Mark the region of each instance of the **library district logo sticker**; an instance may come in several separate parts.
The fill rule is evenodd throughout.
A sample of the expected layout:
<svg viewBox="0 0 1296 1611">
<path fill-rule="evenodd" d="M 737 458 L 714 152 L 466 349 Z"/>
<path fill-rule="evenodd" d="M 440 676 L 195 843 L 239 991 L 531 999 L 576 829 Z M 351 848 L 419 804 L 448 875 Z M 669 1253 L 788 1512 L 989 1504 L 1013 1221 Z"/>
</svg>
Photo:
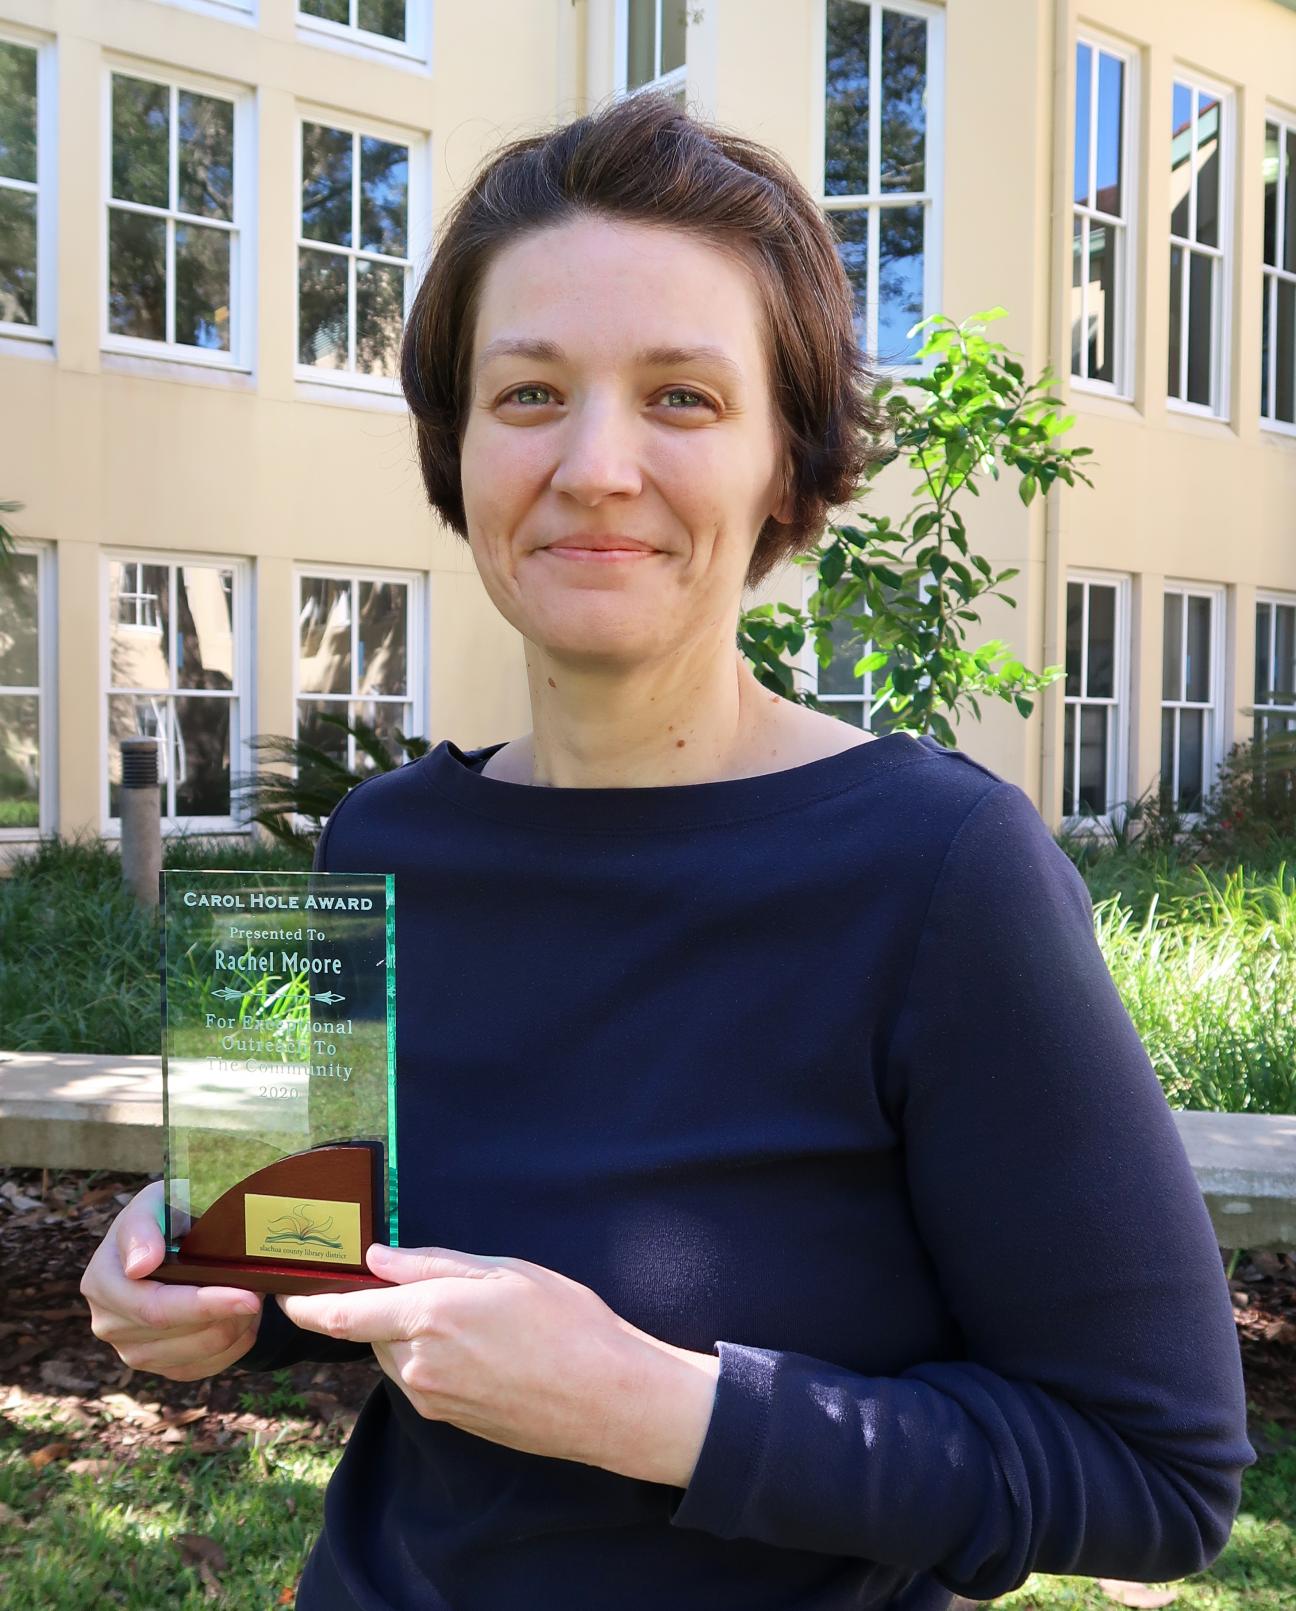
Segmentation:
<svg viewBox="0 0 1296 1611">
<path fill-rule="evenodd" d="M 313 1200 L 248 1193 L 245 1197 L 245 1251 L 248 1256 L 358 1265 L 362 1263 L 359 1203 Z"/>
</svg>

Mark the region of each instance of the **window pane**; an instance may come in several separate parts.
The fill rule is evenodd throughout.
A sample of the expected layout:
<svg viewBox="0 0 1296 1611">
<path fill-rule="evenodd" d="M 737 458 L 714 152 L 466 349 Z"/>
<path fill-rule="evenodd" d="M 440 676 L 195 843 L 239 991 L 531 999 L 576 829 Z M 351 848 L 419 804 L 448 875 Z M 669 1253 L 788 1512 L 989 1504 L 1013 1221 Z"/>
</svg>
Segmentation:
<svg viewBox="0 0 1296 1611">
<path fill-rule="evenodd" d="M 1193 701 L 1208 702 L 1210 698 L 1210 642 L 1211 600 L 1200 596 L 1188 596 L 1187 604 L 1186 698 Z"/>
<path fill-rule="evenodd" d="M 1276 366 L 1275 418 L 1288 423 L 1296 423 L 1296 399 L 1292 393 L 1296 379 L 1296 282 L 1281 279 L 1277 284 L 1277 314 L 1273 358 Z"/>
<path fill-rule="evenodd" d="M 360 246 L 362 250 L 379 252 L 393 256 L 406 256 L 408 177 L 408 147 L 363 135 L 361 142 Z"/>
<path fill-rule="evenodd" d="M 204 217 L 233 221 L 233 145 L 234 107 L 229 101 L 181 90 L 178 94 L 178 206 L 180 210 Z"/>
<path fill-rule="evenodd" d="M 359 600 L 357 688 L 360 693 L 390 695 L 400 695 L 406 692 L 407 664 L 407 586 L 399 583 L 361 581 L 358 590 Z"/>
<path fill-rule="evenodd" d="M 1158 790 L 1159 798 L 1164 802 L 1173 801 L 1174 778 L 1173 773 L 1175 720 L 1178 713 L 1173 709 L 1162 709 L 1161 752 L 1161 767 Z"/>
<path fill-rule="evenodd" d="M 1092 46 L 1077 41 L 1075 63 L 1076 97 L 1073 165 L 1073 185 L 1075 201 L 1081 205 L 1088 205 L 1090 200 L 1088 180 L 1091 133 L 1091 90 Z"/>
<path fill-rule="evenodd" d="M 863 690 L 861 679 L 853 675 L 854 664 L 866 653 L 866 648 L 856 628 L 839 616 L 830 625 L 830 636 L 833 646 L 833 659 L 827 668 L 819 667 L 817 689 L 820 694 L 840 694 L 861 695 Z"/>
<path fill-rule="evenodd" d="M 1174 235 L 1187 237 L 1189 225 L 1189 195 L 1192 167 L 1192 91 L 1185 85 L 1175 82 L 1172 95 L 1171 214 L 1171 230 Z"/>
<path fill-rule="evenodd" d="M 1200 710 L 1182 709 L 1180 713 L 1179 744 L 1179 781 L 1178 802 L 1181 810 L 1187 812 L 1199 810 L 1202 804 L 1204 779 L 1204 728 L 1206 712 Z"/>
<path fill-rule="evenodd" d="M 686 65 L 686 46 L 687 0 L 659 0 L 661 12 L 661 56 L 660 73 L 665 74 Z"/>
<path fill-rule="evenodd" d="M 1064 696 L 1077 697 L 1083 693 L 1081 678 L 1082 650 L 1083 583 L 1068 582 L 1066 597 L 1066 635 Z"/>
<path fill-rule="evenodd" d="M 209 566 L 181 565 L 176 577 L 176 682 L 180 688 L 232 690 L 234 683 L 233 572 Z"/>
<path fill-rule="evenodd" d="M 36 696 L 0 695 L 0 828 L 39 827 L 39 702 Z"/>
<path fill-rule="evenodd" d="M 1209 406 L 1211 402 L 1211 378 L 1212 291 L 1217 260 L 1203 252 L 1189 252 L 1188 374 L 1187 395 L 1189 401 Z"/>
<path fill-rule="evenodd" d="M 1105 699 L 1114 697 L 1115 607 L 1116 589 L 1105 585 L 1091 585 L 1089 592 L 1089 646 L 1087 669 L 1087 686 L 1084 691 L 1088 697 Z"/>
<path fill-rule="evenodd" d="M 109 610 L 110 686 L 165 691 L 172 686 L 169 659 L 169 572 L 166 566 L 113 560 L 109 566 Z"/>
<path fill-rule="evenodd" d="M 1198 148 L 1196 185 L 1197 189 L 1196 239 L 1203 244 L 1214 246 L 1219 245 L 1219 174 L 1221 110 L 1219 100 L 1198 91 L 1198 113 L 1197 132 Z"/>
<path fill-rule="evenodd" d="M 1107 736 L 1109 708 L 1101 705 L 1081 705 L 1080 710 L 1080 791 L 1079 812 L 1101 814 L 1108 809 L 1107 766 Z"/>
<path fill-rule="evenodd" d="M 346 369 L 348 353 L 348 321 L 347 258 L 304 247 L 299 249 L 299 341 L 298 356 L 301 363 L 332 370 Z"/>
<path fill-rule="evenodd" d="M 37 117 L 36 50 L 12 42 L 0 41 L 0 176 L 36 183 L 37 178 Z"/>
<path fill-rule="evenodd" d="M 1274 662 L 1276 681 L 1274 702 L 1282 704 L 1296 704 L 1296 606 L 1280 605 L 1275 608 L 1275 626 L 1276 640 Z"/>
<path fill-rule="evenodd" d="M 356 370 L 361 373 L 394 377 L 397 369 L 404 313 L 404 295 L 405 271 L 402 267 L 359 259 L 356 263 Z"/>
<path fill-rule="evenodd" d="M 169 116 L 170 94 L 169 86 L 112 74 L 112 197 L 162 208 L 169 206 Z"/>
<path fill-rule="evenodd" d="M 34 554 L 15 554 L 5 563 L 0 563 L 0 687 L 34 688 L 39 685 L 38 634 L 38 561 Z"/>
<path fill-rule="evenodd" d="M 406 0 L 359 0 L 357 18 L 358 28 L 395 40 L 404 41 L 406 37 Z"/>
<path fill-rule="evenodd" d="M 299 741 L 313 746 L 341 765 L 347 765 L 348 738 L 344 726 L 335 725 L 338 719 L 344 724 L 348 721 L 348 705 L 346 701 L 300 700 L 298 704 L 298 725 L 297 736 Z"/>
<path fill-rule="evenodd" d="M 1077 707 L 1074 703 L 1065 703 L 1064 708 L 1064 735 L 1062 751 L 1062 815 L 1066 817 L 1076 814 L 1075 795 L 1073 784 L 1073 760 L 1075 736 L 1075 714 Z"/>
<path fill-rule="evenodd" d="M 1292 272 L 1296 272 L 1296 129 L 1289 129 L 1286 134 L 1284 176 L 1285 209 L 1284 220 L 1284 256 L 1282 266 Z"/>
<path fill-rule="evenodd" d="M 1272 360 L 1270 318 L 1271 277 L 1265 273 L 1262 277 L 1261 309 L 1262 321 L 1261 339 L 1260 410 L 1261 416 L 1268 417 L 1270 413 L 1269 392 L 1270 367 Z"/>
<path fill-rule="evenodd" d="M 37 197 L 35 193 L 0 188 L 0 320 L 22 324 L 35 324 L 37 320 L 37 236 L 36 231 Z"/>
<path fill-rule="evenodd" d="M 230 812 L 230 699 L 216 697 L 177 697 L 173 704 L 175 781 L 175 810 L 177 816 L 228 816 Z"/>
<path fill-rule="evenodd" d="M 825 88 L 825 196 L 868 194 L 868 77 L 870 6 L 857 0 L 827 0 L 827 54 Z"/>
<path fill-rule="evenodd" d="M 1087 220 L 1077 213 L 1073 218 L 1072 272 L 1071 293 L 1071 373 L 1078 375 L 1083 375 L 1084 339 L 1083 308 L 1083 291 L 1085 270 L 1084 257 L 1084 246 Z"/>
<path fill-rule="evenodd" d="M 878 341 L 878 358 L 885 363 L 909 362 L 921 344 L 922 332 L 908 338 L 907 331 L 923 317 L 923 265 L 924 207 L 920 204 L 901 208 L 889 207 L 880 209 Z"/>
<path fill-rule="evenodd" d="M 920 192 L 925 187 L 925 146 L 926 118 L 924 101 L 927 73 L 927 25 L 924 19 L 884 9 L 882 13 L 882 95 L 880 183 L 882 191 Z"/>
<path fill-rule="evenodd" d="M 1254 700 L 1257 704 L 1270 703 L 1271 670 L 1270 666 L 1272 618 L 1273 606 L 1259 601 L 1256 605 L 1254 663 Z"/>
<path fill-rule="evenodd" d="M 854 293 L 854 325 L 858 344 L 864 347 L 866 340 L 868 210 L 861 209 L 852 212 L 832 211 L 827 216 L 837 240 L 838 253 Z"/>
<path fill-rule="evenodd" d="M 213 350 L 230 351 L 230 231 L 220 229 L 176 224 L 175 233 L 175 342 Z"/>
<path fill-rule="evenodd" d="M 322 577 L 302 577 L 301 582 L 301 605 L 299 617 L 299 690 L 308 693 L 349 693 L 351 688 L 351 589 L 349 581 Z"/>
<path fill-rule="evenodd" d="M 402 764 L 406 757 L 395 735 L 395 729 L 399 727 L 408 737 L 411 718 L 410 706 L 403 704 L 366 701 L 354 703 L 350 708 L 352 721 L 359 719 L 374 729 L 386 748 L 394 764 Z M 355 754 L 356 771 L 369 772 L 377 769 L 374 761 L 357 742 Z"/>
<path fill-rule="evenodd" d="M 1266 265 L 1278 266 L 1277 251 L 1277 207 L 1281 158 L 1281 147 L 1279 131 L 1276 125 L 1267 122 L 1265 129 L 1265 143 L 1263 163 L 1263 260 Z"/>
<path fill-rule="evenodd" d="M 166 292 L 165 269 L 167 225 L 165 219 L 109 208 L 109 284 L 108 311 L 110 332 L 163 342 L 166 338 Z"/>
<path fill-rule="evenodd" d="M 1114 381 L 1114 361 L 1118 311 L 1117 270 L 1117 226 L 1091 220 L 1089 228 L 1089 277 L 1087 311 L 1088 327 L 1088 376 L 1108 383 Z"/>
<path fill-rule="evenodd" d="M 1099 53 L 1098 120 L 1096 160 L 1096 195 L 1094 205 L 1100 210 L 1116 217 L 1123 217 L 1122 181 L 1123 95 L 1124 64 L 1120 59 L 1105 53 Z"/>
<path fill-rule="evenodd" d="M 352 245 L 351 219 L 352 207 L 352 135 L 348 132 L 305 122 L 302 126 L 302 233 L 305 238 L 348 247 Z"/>
<path fill-rule="evenodd" d="M 120 788 L 121 766 L 119 742 L 122 737 L 153 737 L 158 739 L 158 758 L 160 814 L 167 815 L 168 733 L 166 697 L 144 697 L 114 695 L 108 698 L 108 718 L 109 816 L 120 817 Z"/>
<path fill-rule="evenodd" d="M 628 20 L 627 88 L 634 89 L 647 83 L 656 76 L 655 59 L 655 37 L 657 0 L 629 0 Z"/>
<path fill-rule="evenodd" d="M 1164 597 L 1163 626 L 1163 699 L 1177 700 L 1182 697 L 1181 648 L 1183 614 L 1183 595 L 1176 592 L 1167 592 Z"/>
<path fill-rule="evenodd" d="M 1170 251 L 1169 289 L 1170 301 L 1168 371 L 1167 383 L 1169 396 L 1181 397 L 1181 351 L 1183 304 L 1184 248 L 1172 245 Z"/>
<path fill-rule="evenodd" d="M 349 0 L 299 0 L 299 11 L 304 14 L 348 26 L 350 21 Z"/>
</svg>

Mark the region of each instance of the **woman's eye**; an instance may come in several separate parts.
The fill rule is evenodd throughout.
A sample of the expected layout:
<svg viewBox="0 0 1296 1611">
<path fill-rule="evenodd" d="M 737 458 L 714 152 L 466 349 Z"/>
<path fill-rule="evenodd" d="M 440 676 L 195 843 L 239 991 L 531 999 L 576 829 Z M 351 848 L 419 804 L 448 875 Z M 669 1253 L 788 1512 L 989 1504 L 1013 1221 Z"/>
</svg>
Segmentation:
<svg viewBox="0 0 1296 1611">
<path fill-rule="evenodd" d="M 525 393 L 547 393 L 549 389 L 542 386 L 530 385 L 516 388 L 501 399 L 502 403 L 515 400 Z"/>
<path fill-rule="evenodd" d="M 714 409 L 715 405 L 702 394 L 687 388 L 673 388 L 662 394 L 663 399 L 682 398 L 691 400 L 682 407 L 671 406 L 669 411 L 680 412 L 699 407 Z M 515 388 L 500 400 L 505 403 L 519 402 L 526 406 L 525 400 L 528 395 L 540 394 L 542 401 L 551 398 L 550 388 L 540 385 L 528 385 Z"/>
<path fill-rule="evenodd" d="M 701 394 L 686 388 L 674 388 L 663 395 L 667 397 L 676 397 L 681 396 L 697 400 L 690 407 L 702 406 L 710 408 L 714 406 Z M 677 409 L 673 411 L 681 411 Z"/>
</svg>

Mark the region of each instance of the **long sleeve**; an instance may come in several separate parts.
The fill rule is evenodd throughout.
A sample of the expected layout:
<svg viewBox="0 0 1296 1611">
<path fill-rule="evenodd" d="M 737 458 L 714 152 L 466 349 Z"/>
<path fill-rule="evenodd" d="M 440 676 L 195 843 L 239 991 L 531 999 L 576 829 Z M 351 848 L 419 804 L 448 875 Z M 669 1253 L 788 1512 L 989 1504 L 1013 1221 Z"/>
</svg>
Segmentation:
<svg viewBox="0 0 1296 1611">
<path fill-rule="evenodd" d="M 1146 1582 L 1202 1571 L 1224 1548 L 1240 1502 L 1242 1471 L 1257 1459 L 1248 1439 L 1241 1362 L 1226 1282 L 1210 1220 L 1162 1090 L 1097 944 L 1088 889 L 1023 790 L 1000 779 L 964 815 L 938 870 L 879 1078 L 883 1101 L 899 1132 L 913 1216 L 964 1342 L 963 1357 L 915 1364 L 894 1376 L 865 1376 L 806 1355 L 721 1340 L 716 1403 L 693 1476 L 671 1512 L 671 1525 L 926 1570 L 952 1592 L 987 1600 L 1020 1586 L 1031 1573 L 1105 1575 Z"/>
</svg>

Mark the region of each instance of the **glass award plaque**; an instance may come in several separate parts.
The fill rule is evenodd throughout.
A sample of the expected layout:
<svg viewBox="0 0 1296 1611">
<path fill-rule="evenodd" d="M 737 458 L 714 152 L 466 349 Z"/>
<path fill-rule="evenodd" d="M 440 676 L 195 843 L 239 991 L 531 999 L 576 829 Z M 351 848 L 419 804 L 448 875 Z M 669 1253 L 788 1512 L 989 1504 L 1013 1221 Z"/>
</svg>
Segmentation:
<svg viewBox="0 0 1296 1611">
<path fill-rule="evenodd" d="M 164 1260 L 150 1278 L 173 1283 L 218 1284 L 265 1292 L 318 1293 L 389 1285 L 365 1268 L 365 1251 L 372 1242 L 397 1243 L 397 1174 L 395 1115 L 394 877 L 376 873 L 257 873 L 172 870 L 161 872 L 163 1118 L 165 1135 Z"/>
</svg>

